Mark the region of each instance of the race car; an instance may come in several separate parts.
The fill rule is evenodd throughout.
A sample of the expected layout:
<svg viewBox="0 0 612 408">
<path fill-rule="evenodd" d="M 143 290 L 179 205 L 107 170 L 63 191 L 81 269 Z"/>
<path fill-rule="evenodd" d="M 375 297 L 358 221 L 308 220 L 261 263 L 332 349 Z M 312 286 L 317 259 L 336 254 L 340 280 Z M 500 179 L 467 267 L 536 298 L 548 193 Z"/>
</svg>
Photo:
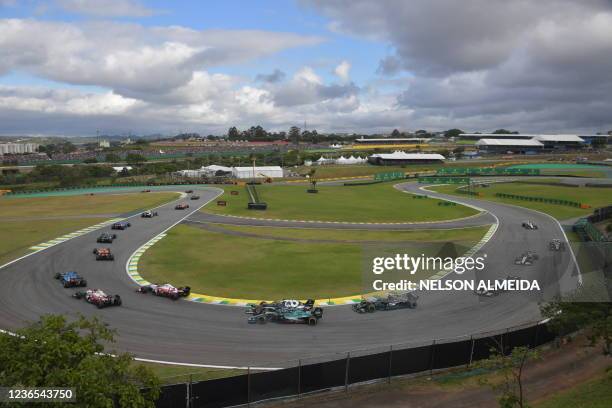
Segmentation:
<svg viewBox="0 0 612 408">
<path fill-rule="evenodd" d="M 261 313 L 250 315 L 247 322 L 251 324 L 258 323 L 266 323 L 270 321 L 281 323 L 307 324 L 313 326 L 317 324 L 319 319 L 321 319 L 323 315 L 323 309 L 318 307 L 310 309 L 296 308 L 270 309 L 262 309 Z"/>
<path fill-rule="evenodd" d="M 189 194 L 193 193 L 193 190 L 186 190 L 185 193 Z"/>
<path fill-rule="evenodd" d="M 559 239 L 553 239 L 549 244 L 549 249 L 553 251 L 564 251 L 565 249 L 565 243 Z"/>
<path fill-rule="evenodd" d="M 142 286 L 136 291 L 139 293 L 151 293 L 157 296 L 167 297 L 176 300 L 181 297 L 185 297 L 189 296 L 190 292 L 190 288 L 189 286 L 177 288 L 170 284 L 165 284 L 161 285 L 155 284 L 150 284 L 148 285 Z"/>
<path fill-rule="evenodd" d="M 175 207 L 176 210 L 184 210 L 189 208 L 189 205 L 185 203 L 180 203 L 182 204 L 177 204 Z"/>
<path fill-rule="evenodd" d="M 199 200 L 200 198 L 201 197 L 197 195 L 193 195 L 189 198 L 192 200 Z"/>
<path fill-rule="evenodd" d="M 143 193 L 148 193 L 152 191 L 150 189 L 146 189 L 141 191 Z"/>
<path fill-rule="evenodd" d="M 319 307 L 314 307 L 314 300 L 310 299 L 305 302 L 296 300 L 288 299 L 274 302 L 261 302 L 258 304 L 249 304 L 245 313 L 252 315 L 248 319 L 248 323 L 264 323 L 271 321 L 282 323 L 302 323 L 310 325 L 316 325 L 318 321 L 323 315 L 323 309 Z"/>
<path fill-rule="evenodd" d="M 522 227 L 529 230 L 537 230 L 538 228 L 538 226 L 531 221 L 529 220 L 522 222 Z"/>
<path fill-rule="evenodd" d="M 537 254 L 531 251 L 526 251 L 515 259 L 515 265 L 532 265 L 539 257 Z"/>
<path fill-rule="evenodd" d="M 153 217 L 158 215 L 158 213 L 153 211 L 148 210 L 148 211 L 143 212 L 141 215 L 142 218 L 153 218 Z"/>
<path fill-rule="evenodd" d="M 367 298 L 356 304 L 352 305 L 353 310 L 358 313 L 372 313 L 378 310 L 391 310 L 407 308 L 413 309 L 417 307 L 417 302 L 418 296 L 410 291 L 405 293 L 390 293 L 385 296 L 375 296 Z"/>
<path fill-rule="evenodd" d="M 103 233 L 97 238 L 97 242 L 100 243 L 113 243 L 113 242 L 117 237 L 117 235 L 115 234 Z"/>
<path fill-rule="evenodd" d="M 88 289 L 90 290 L 76 292 L 72 296 L 78 299 L 85 299 L 86 302 L 96 305 L 99 308 L 110 306 L 120 306 L 122 303 L 121 299 L 119 295 L 108 295 L 100 289 Z"/>
<path fill-rule="evenodd" d="M 83 287 L 87 286 L 86 280 L 75 272 L 65 272 L 63 273 L 55 273 L 55 279 L 61 280 L 61 282 L 65 288 L 76 287 Z"/>
<path fill-rule="evenodd" d="M 131 223 L 125 221 L 122 221 L 112 224 L 111 229 L 116 230 L 124 230 L 131 226 Z"/>
<path fill-rule="evenodd" d="M 96 248 L 92 251 L 96 256 L 96 260 L 108 260 L 113 261 L 114 259 L 114 255 L 112 255 L 110 248 Z"/>
</svg>

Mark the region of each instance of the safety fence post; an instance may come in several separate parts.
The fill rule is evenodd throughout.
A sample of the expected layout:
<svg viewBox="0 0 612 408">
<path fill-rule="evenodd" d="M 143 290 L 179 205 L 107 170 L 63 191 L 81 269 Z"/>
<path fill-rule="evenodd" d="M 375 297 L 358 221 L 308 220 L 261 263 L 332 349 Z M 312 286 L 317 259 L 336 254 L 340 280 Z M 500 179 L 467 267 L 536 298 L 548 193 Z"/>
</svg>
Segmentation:
<svg viewBox="0 0 612 408">
<path fill-rule="evenodd" d="M 431 349 L 430 366 L 430 377 L 433 373 L 433 369 L 435 354 L 435 350 L 436 340 L 434 339 L 432 343 Z"/>
<path fill-rule="evenodd" d="M 467 367 L 471 366 L 471 365 L 473 361 L 473 357 L 475 341 L 473 337 L 473 335 L 470 336 L 471 344 L 471 348 L 469 360 L 467 366 Z"/>
<path fill-rule="evenodd" d="M 189 377 L 189 381 L 187 385 L 186 383 L 187 390 L 186 397 L 186 403 L 187 408 L 189 408 L 193 405 L 192 402 L 193 399 L 192 394 L 192 376 L 190 373 Z"/>
<path fill-rule="evenodd" d="M 251 366 L 247 367 L 247 407 L 250 407 L 251 397 L 251 371 L 250 367 Z"/>
<path fill-rule="evenodd" d="M 299 359 L 298 362 L 298 398 L 302 397 L 301 396 L 301 388 L 302 390 L 301 383 L 301 372 L 302 366 L 301 359 Z"/>
<path fill-rule="evenodd" d="M 349 372 L 350 360 L 350 352 L 347 352 L 346 362 L 345 367 L 345 392 L 348 392 Z"/>
<path fill-rule="evenodd" d="M 389 354 L 389 366 L 388 381 L 389 385 L 391 383 L 392 373 L 392 363 L 393 349 L 393 345 L 390 345 Z"/>
</svg>

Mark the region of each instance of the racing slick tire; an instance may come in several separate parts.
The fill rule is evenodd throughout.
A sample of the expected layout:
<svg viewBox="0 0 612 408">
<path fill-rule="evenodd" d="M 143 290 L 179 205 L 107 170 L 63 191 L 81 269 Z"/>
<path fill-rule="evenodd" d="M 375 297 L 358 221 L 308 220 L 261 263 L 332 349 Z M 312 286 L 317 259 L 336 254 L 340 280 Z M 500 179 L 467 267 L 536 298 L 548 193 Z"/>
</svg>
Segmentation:
<svg viewBox="0 0 612 408">
<path fill-rule="evenodd" d="M 87 286 L 87 282 L 86 280 L 82 280 L 80 284 L 81 287 L 85 287 Z"/>
<path fill-rule="evenodd" d="M 102 303 L 96 303 L 97 308 L 100 309 L 104 307 L 105 305 Z"/>
<path fill-rule="evenodd" d="M 310 326 L 314 326 L 318 323 L 318 319 L 315 317 L 309 317 L 307 320 L 307 324 Z"/>
<path fill-rule="evenodd" d="M 313 310 L 312 314 L 317 318 L 321 318 L 323 315 L 323 309 L 319 307 L 315 307 Z"/>
<path fill-rule="evenodd" d="M 70 287 L 70 283 L 68 281 L 64 281 L 63 283 L 63 287 L 65 288 L 69 288 Z"/>
<path fill-rule="evenodd" d="M 119 295 L 115 295 L 113 300 L 113 304 L 117 306 L 121 306 L 122 302 L 121 297 Z"/>
<path fill-rule="evenodd" d="M 366 311 L 369 313 L 371 313 L 375 312 L 376 308 L 373 304 L 368 304 L 366 307 Z"/>
<path fill-rule="evenodd" d="M 56 274 L 55 272 L 54 278 L 56 279 L 60 279 L 61 275 L 58 271 Z"/>
</svg>

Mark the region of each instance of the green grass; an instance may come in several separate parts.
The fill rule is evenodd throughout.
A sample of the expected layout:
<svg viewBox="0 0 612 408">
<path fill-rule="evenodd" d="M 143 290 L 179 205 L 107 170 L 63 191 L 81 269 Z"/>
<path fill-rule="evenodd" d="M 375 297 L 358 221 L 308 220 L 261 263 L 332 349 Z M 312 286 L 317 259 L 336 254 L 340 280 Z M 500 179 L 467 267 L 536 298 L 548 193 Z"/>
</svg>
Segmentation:
<svg viewBox="0 0 612 408">
<path fill-rule="evenodd" d="M 612 203 L 612 188 L 602 188 L 574 187 L 541 185 L 526 183 L 492 183 L 489 187 L 474 189 L 484 195 L 481 199 L 506 203 L 533 209 L 544 212 L 560 220 L 587 215 L 593 212 L 594 208 L 603 207 Z M 525 201 L 512 199 L 500 198 L 493 196 L 498 193 L 518 194 L 528 196 L 541 197 L 570 200 L 584 203 L 589 205 L 593 208 L 588 209 L 582 209 L 568 206 Z M 443 193 L 463 196 L 455 191 L 458 186 L 446 185 L 432 188 L 434 190 Z"/>
<path fill-rule="evenodd" d="M 222 378 L 244 374 L 246 374 L 247 370 L 227 369 L 221 369 L 172 365 L 154 363 L 134 362 L 134 364 L 145 366 L 153 371 L 160 380 L 162 384 L 175 384 L 189 382 L 190 380 L 194 382 Z"/>
<path fill-rule="evenodd" d="M 48 216 L 65 216 L 78 215 L 122 213 L 155 207 L 179 197 L 177 193 L 164 193 L 103 194 L 97 195 L 56 196 L 23 198 L 0 198 L 0 218 Z"/>
<path fill-rule="evenodd" d="M 364 165 L 323 165 L 325 166 L 309 167 L 305 166 L 299 167 L 296 171 L 300 174 L 307 174 L 312 169 L 316 169 L 316 177 L 321 179 L 325 178 L 348 177 L 353 177 L 370 176 L 377 173 L 388 172 L 410 172 L 422 170 L 426 168 L 434 170 L 436 166 L 432 165 L 426 166 L 386 166 Z"/>
<path fill-rule="evenodd" d="M 305 229 L 262 227 L 255 227 L 224 225 L 220 227 L 226 230 L 254 234 L 262 237 L 277 238 L 312 239 L 323 239 L 328 240 L 361 242 L 366 241 L 389 242 L 419 241 L 436 242 L 443 242 L 459 240 L 474 241 L 479 241 L 488 230 L 490 226 L 450 229 L 410 230 L 384 231 L 360 230 L 357 234 L 354 230 Z"/>
<path fill-rule="evenodd" d="M 412 234 L 407 232 L 375 232 L 377 240 L 387 242 L 386 246 L 339 242 L 309 243 L 228 235 L 220 232 L 212 232 L 185 225 L 180 225 L 169 231 L 168 236 L 152 247 L 141 260 L 139 271 L 144 278 L 152 282 L 169 282 L 176 285 L 190 285 L 193 292 L 216 296 L 251 299 L 297 298 L 328 298 L 353 295 L 362 293 L 363 282 L 362 277 L 366 258 L 373 252 L 378 256 L 403 252 L 411 252 L 410 248 L 416 245 L 423 245 L 424 237 L 420 231 L 411 236 L 418 244 L 409 245 L 407 240 Z M 464 236 L 454 230 L 447 235 L 461 240 L 460 247 L 467 247 L 481 238 L 484 228 L 478 232 L 470 231 Z M 285 230 L 271 229 L 267 234 L 280 234 L 294 238 L 313 237 L 316 233 L 310 230 Z M 354 232 L 335 231 L 332 236 L 336 238 L 353 238 Z M 231 227 L 235 231 L 255 231 L 249 227 Z M 320 239 L 330 239 L 326 231 L 317 231 Z M 441 239 L 443 233 L 437 232 L 436 238 Z M 388 243 L 392 237 L 396 244 Z M 427 277 L 420 275 L 413 279 Z"/>
<path fill-rule="evenodd" d="M 38 244 L 98 223 L 108 219 L 98 216 L 102 214 L 118 214 L 158 206 L 179 196 L 174 193 L 139 194 L 112 195 L 76 196 L 29 198 L 0 198 L 0 265 L 30 252 L 29 248 L 33 245 Z M 83 216 L 82 218 L 67 218 L 74 215 Z"/>
<path fill-rule="evenodd" d="M 604 377 L 599 377 L 577 385 L 567 390 L 555 394 L 545 399 L 532 404 L 534 408 L 608 408 L 612 406 L 612 380 Z"/>
<path fill-rule="evenodd" d="M 310 194 L 306 192 L 307 187 L 303 185 L 265 185 L 257 186 L 261 200 L 267 202 L 269 208 L 265 211 L 247 210 L 249 196 L 244 187 L 227 188 L 220 200 L 227 200 L 227 206 L 218 206 L 213 202 L 202 210 L 218 214 L 265 218 L 334 221 L 365 222 L 412 222 L 446 220 L 465 217 L 477 214 L 475 210 L 460 205 L 454 206 L 438 206 L 439 199 L 414 199 L 413 195 L 401 192 L 394 188 L 391 182 L 366 186 L 318 186 L 318 194 Z M 239 191 L 239 195 L 230 195 L 231 190 Z"/>
<path fill-rule="evenodd" d="M 52 220 L 22 221 L 1 221 L 2 227 L 0 230 L 0 265 L 17 258 L 30 252 L 29 248 L 33 245 L 44 242 L 75 231 L 98 223 L 105 220 L 102 218 L 80 218 L 76 219 Z"/>
</svg>

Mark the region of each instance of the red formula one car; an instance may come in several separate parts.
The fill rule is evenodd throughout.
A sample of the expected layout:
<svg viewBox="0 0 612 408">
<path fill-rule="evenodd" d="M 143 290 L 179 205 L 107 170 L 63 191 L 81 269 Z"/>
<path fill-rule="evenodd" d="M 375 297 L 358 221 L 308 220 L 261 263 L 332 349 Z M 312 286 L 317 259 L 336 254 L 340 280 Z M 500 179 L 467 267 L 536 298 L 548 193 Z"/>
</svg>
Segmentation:
<svg viewBox="0 0 612 408">
<path fill-rule="evenodd" d="M 96 260 L 108 260 L 113 261 L 115 256 L 111 254 L 110 248 L 96 248 L 92 251 L 96 256 Z"/>
<path fill-rule="evenodd" d="M 96 305 L 99 308 L 110 306 L 120 306 L 122 303 L 121 299 L 119 295 L 108 295 L 100 289 L 89 289 L 87 290 L 74 293 L 72 296 L 78 299 L 85 299 L 86 302 Z"/>
<path fill-rule="evenodd" d="M 148 284 L 150 285 L 143 286 L 138 289 L 137 292 L 145 294 L 147 293 L 151 293 L 157 296 L 167 297 L 176 300 L 181 297 L 185 297 L 189 296 L 190 292 L 190 288 L 189 286 L 177 288 L 170 284 L 165 284 L 161 285 L 155 284 Z"/>
<path fill-rule="evenodd" d="M 177 204 L 175 207 L 176 210 L 184 210 L 189 208 L 189 205 L 184 203 L 180 203 L 182 204 Z"/>
</svg>

